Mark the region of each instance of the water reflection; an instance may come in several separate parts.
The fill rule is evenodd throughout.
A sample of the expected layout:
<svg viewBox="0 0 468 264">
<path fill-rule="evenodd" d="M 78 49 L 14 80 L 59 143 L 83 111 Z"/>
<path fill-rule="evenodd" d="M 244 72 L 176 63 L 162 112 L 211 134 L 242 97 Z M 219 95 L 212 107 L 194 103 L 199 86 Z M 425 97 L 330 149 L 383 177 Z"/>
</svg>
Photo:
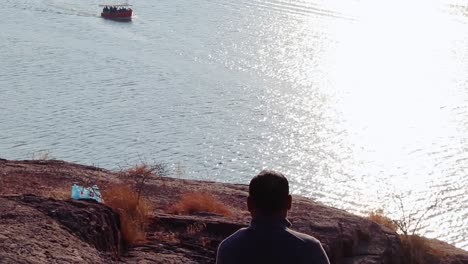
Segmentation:
<svg viewBox="0 0 468 264">
<path fill-rule="evenodd" d="M 467 43 L 466 25 L 454 20 L 446 11 L 447 3 L 420 1 L 361 1 L 353 11 L 353 23 L 335 23 L 330 27 L 337 42 L 328 53 L 331 87 L 336 93 L 334 107 L 341 119 L 337 123 L 347 134 L 342 139 L 353 157 L 353 164 L 347 164 L 344 170 L 355 178 L 345 187 L 348 198 L 344 201 L 327 196 L 324 200 L 358 211 L 364 208 L 372 209 L 384 207 L 392 217 L 399 218 L 401 212 L 394 200 L 395 194 L 403 194 L 407 209 L 421 212 L 439 198 L 444 203 L 455 203 L 448 196 L 455 195 L 462 203 L 458 207 L 466 217 L 468 210 L 465 205 L 468 197 L 463 191 L 467 186 L 465 171 L 466 165 L 453 160 L 465 159 L 467 152 L 460 150 L 466 148 L 465 122 L 460 123 L 460 119 L 467 118 L 467 113 L 456 110 L 466 104 L 466 73 L 468 62 L 459 58 L 467 52 L 460 52 Z M 467 222 L 458 214 L 446 212 L 444 204 L 435 209 L 424 224 L 424 233 L 429 236 L 441 236 L 443 231 L 438 227 L 443 223 L 452 229 L 467 233 Z M 467 243 L 456 234 L 449 234 L 459 246 L 466 247 Z M 327 186 L 330 192 L 334 190 L 336 181 Z M 335 152 L 344 151 L 340 146 Z"/>
</svg>

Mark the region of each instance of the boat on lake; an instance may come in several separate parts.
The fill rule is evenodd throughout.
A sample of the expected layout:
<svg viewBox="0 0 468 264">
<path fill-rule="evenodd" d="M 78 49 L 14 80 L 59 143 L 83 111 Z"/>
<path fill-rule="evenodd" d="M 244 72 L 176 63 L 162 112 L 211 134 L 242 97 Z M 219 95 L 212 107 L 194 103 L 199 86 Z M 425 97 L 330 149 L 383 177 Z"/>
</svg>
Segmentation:
<svg viewBox="0 0 468 264">
<path fill-rule="evenodd" d="M 132 5 L 126 4 L 103 4 L 98 6 L 103 7 L 103 9 L 101 13 L 101 17 L 108 19 L 120 21 L 129 21 L 132 19 L 132 15 L 133 11 L 130 7 Z"/>
</svg>

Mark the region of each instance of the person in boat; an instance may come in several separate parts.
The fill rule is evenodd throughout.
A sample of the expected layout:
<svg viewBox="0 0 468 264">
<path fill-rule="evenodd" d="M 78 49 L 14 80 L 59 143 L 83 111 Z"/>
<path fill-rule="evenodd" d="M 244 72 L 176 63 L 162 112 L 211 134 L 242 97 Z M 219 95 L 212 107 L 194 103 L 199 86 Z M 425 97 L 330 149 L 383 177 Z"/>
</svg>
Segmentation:
<svg viewBox="0 0 468 264">
<path fill-rule="evenodd" d="M 221 242 L 218 248 L 216 262 L 218 264 L 235 264 L 239 263 L 248 264 L 266 263 L 271 264 L 286 264 L 290 263 L 301 264 L 330 264 L 329 260 L 320 242 L 312 236 L 294 231 L 290 229 L 291 224 L 287 219 L 287 212 L 291 209 L 292 197 L 289 193 L 289 186 L 288 181 L 283 174 L 273 171 L 264 170 L 251 180 L 249 186 L 249 195 L 247 199 L 247 206 L 252 218 L 250 226 L 246 228 L 241 229 Z"/>
</svg>

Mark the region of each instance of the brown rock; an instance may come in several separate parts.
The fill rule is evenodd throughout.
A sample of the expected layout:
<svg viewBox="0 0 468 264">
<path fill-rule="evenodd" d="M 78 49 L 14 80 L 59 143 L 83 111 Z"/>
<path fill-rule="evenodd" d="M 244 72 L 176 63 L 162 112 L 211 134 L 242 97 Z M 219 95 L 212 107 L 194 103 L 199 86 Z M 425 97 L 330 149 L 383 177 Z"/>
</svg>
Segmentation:
<svg viewBox="0 0 468 264">
<path fill-rule="evenodd" d="M 93 244 L 85 237 L 79 237 L 75 235 L 67 228 L 58 221 L 50 221 L 50 217 L 42 211 L 21 201 L 22 197 L 0 197 L 0 237 L 4 238 L 0 240 L 0 263 L 48 263 L 52 262 L 61 263 L 104 263 L 110 259 L 107 255 L 95 248 Z M 40 204 L 48 202 L 45 198 L 36 201 Z M 70 245 L 65 247 L 61 244 L 65 241 Z M 67 210 L 73 211 L 73 206 L 68 206 Z M 100 233 L 105 237 L 112 234 Z"/>
</svg>

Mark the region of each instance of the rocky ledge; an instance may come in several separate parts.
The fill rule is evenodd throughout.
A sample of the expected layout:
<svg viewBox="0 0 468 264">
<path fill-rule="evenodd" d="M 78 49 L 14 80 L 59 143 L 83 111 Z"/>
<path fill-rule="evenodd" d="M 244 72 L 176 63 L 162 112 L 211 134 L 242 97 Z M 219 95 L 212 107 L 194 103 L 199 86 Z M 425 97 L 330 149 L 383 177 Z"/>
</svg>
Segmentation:
<svg viewBox="0 0 468 264">
<path fill-rule="evenodd" d="M 118 173 L 94 167 L 75 164 L 62 161 L 12 161 L 0 159 L 0 263 L 214 263 L 216 247 L 222 239 L 239 229 L 247 225 L 250 219 L 244 203 L 248 193 L 247 186 L 241 185 L 178 179 L 167 177 L 150 177 L 145 184 L 142 192 L 150 202 L 154 209 L 146 228 L 146 239 L 139 243 L 124 245 L 121 238 L 119 215 L 106 205 L 86 200 L 55 199 L 53 194 L 62 189 L 65 194 L 74 182 L 83 184 L 92 182 L 97 183 L 104 188 L 110 184 L 123 182 Z M 411 263 L 406 257 L 398 234 L 365 218 L 354 215 L 338 209 L 332 208 L 302 197 L 295 196 L 290 217 L 294 229 L 314 236 L 321 241 L 332 263 L 341 264 L 387 264 Z M 172 215 L 169 209 L 183 194 L 190 192 L 201 192 L 208 193 L 217 198 L 231 210 L 232 214 L 228 217 L 209 213 L 195 213 L 191 215 Z M 423 253 L 422 263 L 468 264 L 468 252 L 439 241 L 426 239 L 427 243 L 436 250 Z"/>
</svg>

